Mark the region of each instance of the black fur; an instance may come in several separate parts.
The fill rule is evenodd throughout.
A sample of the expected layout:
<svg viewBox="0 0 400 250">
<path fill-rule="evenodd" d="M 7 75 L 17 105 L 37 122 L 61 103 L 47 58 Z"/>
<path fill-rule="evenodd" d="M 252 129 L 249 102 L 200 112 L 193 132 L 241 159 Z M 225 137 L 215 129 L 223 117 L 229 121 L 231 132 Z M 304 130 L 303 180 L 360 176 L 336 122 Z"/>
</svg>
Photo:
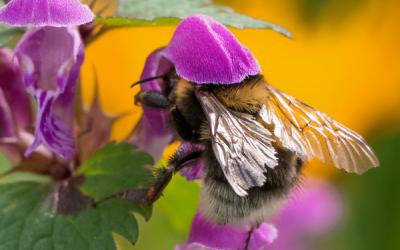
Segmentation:
<svg viewBox="0 0 400 250">
<path fill-rule="evenodd" d="M 187 141 L 193 141 L 195 138 L 195 131 L 182 114 L 180 110 L 176 107 L 171 110 L 172 120 L 175 130 L 182 140 Z"/>
</svg>

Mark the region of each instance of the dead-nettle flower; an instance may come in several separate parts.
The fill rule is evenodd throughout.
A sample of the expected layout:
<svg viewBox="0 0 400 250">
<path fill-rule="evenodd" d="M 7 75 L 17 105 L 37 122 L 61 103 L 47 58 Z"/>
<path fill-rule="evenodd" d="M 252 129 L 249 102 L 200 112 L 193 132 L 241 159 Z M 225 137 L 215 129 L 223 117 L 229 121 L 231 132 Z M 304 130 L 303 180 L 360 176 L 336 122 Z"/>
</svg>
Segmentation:
<svg viewBox="0 0 400 250">
<path fill-rule="evenodd" d="M 155 160 L 159 160 L 165 148 L 175 140 L 176 136 L 170 125 L 170 112 L 167 110 L 147 107 L 143 107 L 143 114 L 141 119 L 128 140 L 135 145 L 136 145 L 141 149 L 152 155 Z M 173 66 L 161 53 L 164 49 L 159 49 L 150 54 L 148 57 L 141 76 L 141 79 L 146 79 L 166 74 L 172 70 Z M 153 79 L 155 80 L 148 81 L 141 86 L 142 90 L 149 91 L 155 91 L 165 93 L 169 87 L 167 82 L 162 79 Z"/>
<path fill-rule="evenodd" d="M 205 84 L 216 83 L 220 85 L 228 85 L 240 83 L 246 78 L 260 73 L 261 69 L 257 61 L 248 48 L 241 44 L 233 34 L 222 24 L 207 16 L 201 15 L 196 15 L 184 19 L 177 28 L 169 44 L 162 53 L 173 64 L 178 75 L 187 80 L 198 84 Z"/>
<path fill-rule="evenodd" d="M 31 146 L 27 149 L 26 154 L 28 156 L 42 144 L 48 147 L 53 152 L 66 159 L 72 159 L 74 155 L 73 125 L 74 111 L 74 100 L 77 81 L 84 58 L 84 48 L 77 28 L 73 27 L 63 28 L 46 27 L 42 28 L 34 28 L 27 31 L 15 49 L 15 54 L 19 61 L 23 74 L 25 86 L 29 94 L 37 100 L 37 118 L 35 132 L 35 139 Z"/>
<path fill-rule="evenodd" d="M 75 168 L 91 154 L 110 140 L 112 126 L 117 117 L 112 117 L 103 113 L 96 93 L 90 109 L 85 109 L 78 104 L 76 92 L 79 87 L 78 80 L 84 57 L 84 47 L 77 27 L 42 27 L 29 29 L 20 40 L 15 49 L 13 54 L 8 50 L 2 49 L 0 55 L 0 151 L 5 153 L 12 162 L 14 170 L 29 171 L 48 175 L 56 179 L 63 179 L 69 176 Z M 35 114 L 37 119 L 31 119 Z M 34 98 L 35 102 L 29 101 Z M 35 104 L 35 108 L 30 105 Z"/>
<path fill-rule="evenodd" d="M 25 26 L 29 25 L 38 26 L 49 26 L 60 27 L 81 25 L 92 21 L 95 16 L 87 5 L 83 5 L 79 0 L 12 0 L 0 9 L 0 21 L 9 25 L 16 26 Z"/>
<path fill-rule="evenodd" d="M 327 183 L 321 180 L 309 179 L 301 188 L 292 192 L 288 203 L 282 209 L 271 222 L 275 225 L 264 223 L 257 227 L 252 229 L 245 227 L 240 228 L 232 226 L 216 226 L 211 223 L 203 216 L 199 213 L 196 214 L 193 220 L 188 242 L 176 246 L 175 250 L 190 250 L 221 249 L 230 250 L 237 249 L 260 250 L 266 249 L 275 250 L 302 250 L 311 248 L 307 243 L 307 239 L 323 235 L 333 229 L 340 219 L 343 211 L 341 198 L 337 191 Z"/>
<path fill-rule="evenodd" d="M 234 250 L 238 249 L 261 250 L 268 249 L 267 247 L 277 238 L 278 233 L 275 227 L 270 224 L 264 223 L 254 228 L 248 227 L 238 227 L 227 225 L 221 226 L 210 223 L 201 213 L 197 213 L 193 220 L 188 242 L 184 244 L 177 245 L 174 250 L 194 250 L 215 249 Z"/>
</svg>

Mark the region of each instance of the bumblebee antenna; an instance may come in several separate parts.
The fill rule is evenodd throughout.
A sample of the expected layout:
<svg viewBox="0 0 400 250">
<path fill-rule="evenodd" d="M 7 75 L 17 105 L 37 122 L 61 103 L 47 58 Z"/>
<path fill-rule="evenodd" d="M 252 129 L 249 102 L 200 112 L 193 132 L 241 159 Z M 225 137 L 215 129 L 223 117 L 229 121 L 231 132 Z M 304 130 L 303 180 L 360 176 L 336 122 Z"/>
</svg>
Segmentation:
<svg viewBox="0 0 400 250">
<path fill-rule="evenodd" d="M 131 88 L 135 87 L 137 85 L 147 82 L 158 79 L 165 78 L 166 75 L 159 75 L 161 76 L 156 76 L 144 79 L 134 83 L 131 86 Z"/>
</svg>

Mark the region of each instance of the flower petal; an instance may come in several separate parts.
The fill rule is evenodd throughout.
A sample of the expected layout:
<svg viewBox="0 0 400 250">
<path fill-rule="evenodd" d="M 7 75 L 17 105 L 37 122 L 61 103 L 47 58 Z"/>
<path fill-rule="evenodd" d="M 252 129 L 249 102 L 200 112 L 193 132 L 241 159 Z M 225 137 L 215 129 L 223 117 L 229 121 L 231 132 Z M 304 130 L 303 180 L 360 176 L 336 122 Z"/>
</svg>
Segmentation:
<svg viewBox="0 0 400 250">
<path fill-rule="evenodd" d="M 246 47 L 242 45 L 226 27 L 209 17 L 202 15 L 195 15 L 185 19 L 179 24 L 169 45 L 165 50 L 164 54 L 175 66 L 177 74 L 190 81 L 200 84 L 205 83 L 226 84 L 239 83 L 248 76 L 260 74 L 260 68 L 257 61 Z"/>
<path fill-rule="evenodd" d="M 196 159 L 187 163 L 187 165 L 182 169 L 178 172 L 183 176 L 187 178 L 186 179 L 189 181 L 196 180 L 203 178 L 204 174 L 204 162 L 201 160 Z"/>
<path fill-rule="evenodd" d="M 74 143 L 72 131 L 63 121 L 61 117 L 52 112 L 53 106 L 56 98 L 54 93 L 50 91 L 44 91 L 36 95 L 38 99 L 38 118 L 37 125 L 35 133 L 35 139 L 31 146 L 25 151 L 25 156 L 29 156 L 34 151 L 43 143 L 50 149 L 54 152 L 67 159 L 71 159 L 74 154 Z"/>
<path fill-rule="evenodd" d="M 269 249 L 269 245 L 276 239 L 278 238 L 278 232 L 276 228 L 276 227 L 271 224 L 263 223 L 257 229 L 253 230 L 249 243 L 249 250 L 264 250 Z"/>
<path fill-rule="evenodd" d="M 92 21 L 95 17 L 93 13 L 87 5 L 83 5 L 79 0 L 12 0 L 0 9 L 0 21 L 14 26 L 26 26 L 31 24 L 35 26 L 48 26 L 61 27 L 81 25 Z"/>
<path fill-rule="evenodd" d="M 307 183 L 303 184 L 301 190 L 297 190 L 292 194 L 293 198 L 287 203 L 281 212 L 274 221 L 274 223 L 278 229 L 280 237 L 268 248 L 272 250 L 297 250 L 308 249 L 304 244 L 304 240 L 312 235 L 326 233 L 336 225 L 340 219 L 343 210 L 340 196 L 336 190 L 329 184 L 318 180 L 309 180 Z"/>
<path fill-rule="evenodd" d="M 198 212 L 193 221 L 188 243 L 186 244 L 178 245 L 176 249 L 181 249 L 185 250 L 194 249 L 244 249 L 248 243 L 248 249 L 253 250 L 262 250 L 272 242 L 277 236 L 277 232 L 276 228 L 269 224 L 262 224 L 258 227 L 251 230 L 251 226 L 238 227 L 227 225 L 222 226 L 213 224 Z"/>
<path fill-rule="evenodd" d="M 26 129 L 29 124 L 30 126 L 32 119 L 32 112 L 28 95 L 25 90 L 22 81 L 22 73 L 17 62 L 13 58 L 12 52 L 6 49 L 0 49 L 0 88 L 3 92 L 4 102 L 7 102 L 13 112 L 11 113 L 13 123 L 16 129 Z"/>
<path fill-rule="evenodd" d="M 197 158 L 191 160 L 184 163 L 184 165 L 180 171 L 179 171 L 182 176 L 186 177 L 186 179 L 190 181 L 200 179 L 203 177 L 204 162 L 201 158 Z M 200 144 L 188 142 L 183 142 L 179 147 L 176 152 L 174 156 L 179 155 L 180 158 L 184 158 L 194 153 L 200 153 L 200 154 L 204 152 L 206 148 L 205 148 L 204 144 Z"/>
<path fill-rule="evenodd" d="M 161 156 L 166 146 L 167 146 L 176 138 L 174 131 L 170 125 L 170 111 L 162 109 L 143 107 L 143 116 L 131 135 L 128 139 L 128 141 L 137 146 L 142 150 L 152 155 L 155 160 L 158 160 Z M 165 74 L 172 70 L 173 65 L 161 55 L 162 49 L 159 49 L 150 54 L 147 60 L 142 74 L 141 79 L 144 79 Z M 140 88 L 144 91 L 153 91 L 164 92 L 167 87 L 167 83 L 162 79 L 156 79 L 142 84 Z"/>
<path fill-rule="evenodd" d="M 25 85 L 29 93 L 36 98 L 38 105 L 38 110 L 35 135 L 35 140 L 26 153 L 28 155 L 40 145 L 44 144 L 52 151 L 66 159 L 72 159 L 74 152 L 74 143 L 72 135 L 74 112 L 74 99 L 77 80 L 84 57 L 83 45 L 78 30 L 74 27 L 63 28 L 45 27 L 43 28 L 35 28 L 28 31 L 17 46 L 15 52 L 23 71 Z"/>
<path fill-rule="evenodd" d="M 17 132 L 15 131 L 14 122 L 11 114 L 11 110 L 6 100 L 4 93 L 0 87 L 0 143 L 6 141 L 15 139 Z"/>
</svg>

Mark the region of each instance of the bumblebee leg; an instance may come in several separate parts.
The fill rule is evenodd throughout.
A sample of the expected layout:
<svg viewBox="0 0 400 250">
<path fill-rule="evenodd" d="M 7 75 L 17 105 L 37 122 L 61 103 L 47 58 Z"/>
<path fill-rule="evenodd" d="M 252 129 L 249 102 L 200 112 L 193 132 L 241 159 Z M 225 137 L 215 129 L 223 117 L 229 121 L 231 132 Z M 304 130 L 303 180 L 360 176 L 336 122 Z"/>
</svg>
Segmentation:
<svg viewBox="0 0 400 250">
<path fill-rule="evenodd" d="M 174 174 L 184 168 L 190 160 L 197 159 L 202 157 L 203 149 L 200 145 L 193 145 L 189 147 L 183 143 L 180 147 L 169 161 L 168 163 L 168 167 L 159 171 L 155 182 L 153 186 L 147 191 L 145 199 L 144 199 L 146 204 L 150 205 L 160 198 L 164 190 L 171 180 Z"/>
<path fill-rule="evenodd" d="M 186 163 L 192 160 L 201 158 L 206 147 L 202 144 L 198 144 L 183 142 L 180 146 L 169 160 L 168 165 L 174 166 L 176 172 L 177 171 L 178 171 L 185 167 Z"/>
<path fill-rule="evenodd" d="M 159 108 L 163 109 L 167 109 L 171 107 L 171 103 L 166 96 L 165 96 L 161 93 L 157 91 L 141 91 L 134 97 L 134 101 L 135 105 L 141 104 L 146 107 Z"/>
<path fill-rule="evenodd" d="M 173 175 L 176 171 L 174 166 L 171 165 L 166 168 L 160 171 L 156 178 L 156 180 L 153 186 L 147 190 L 147 192 L 144 199 L 144 203 L 148 205 L 152 204 L 160 198 L 164 190 L 172 179 Z"/>
</svg>

